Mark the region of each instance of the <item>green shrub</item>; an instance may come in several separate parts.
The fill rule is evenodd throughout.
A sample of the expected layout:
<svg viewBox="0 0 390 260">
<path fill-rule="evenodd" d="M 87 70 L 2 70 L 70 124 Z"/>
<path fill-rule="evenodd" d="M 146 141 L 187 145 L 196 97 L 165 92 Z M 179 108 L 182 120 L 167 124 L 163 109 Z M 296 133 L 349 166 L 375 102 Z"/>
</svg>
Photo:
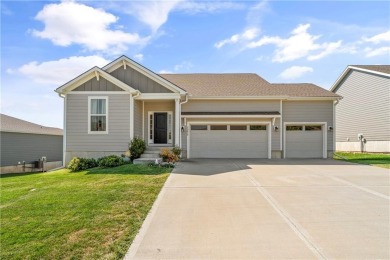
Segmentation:
<svg viewBox="0 0 390 260">
<path fill-rule="evenodd" d="M 125 164 L 125 162 L 123 158 L 119 156 L 113 155 L 109 155 L 111 156 L 107 156 L 99 158 L 97 162 L 99 167 L 105 167 L 105 168 L 121 166 L 121 165 Z"/>
<path fill-rule="evenodd" d="M 133 138 L 129 144 L 129 149 L 131 157 L 131 161 L 132 160 L 139 158 L 146 148 L 145 141 L 142 139 L 138 137 Z"/>
<path fill-rule="evenodd" d="M 174 154 L 178 157 L 180 157 L 180 155 L 182 151 L 182 149 L 180 147 L 176 146 L 171 149 L 171 150 L 173 153 Z"/>
<path fill-rule="evenodd" d="M 84 170 L 91 168 L 97 167 L 98 165 L 95 159 L 91 158 L 82 158 L 74 157 L 69 163 L 67 168 L 71 170 L 73 172 Z"/>
</svg>

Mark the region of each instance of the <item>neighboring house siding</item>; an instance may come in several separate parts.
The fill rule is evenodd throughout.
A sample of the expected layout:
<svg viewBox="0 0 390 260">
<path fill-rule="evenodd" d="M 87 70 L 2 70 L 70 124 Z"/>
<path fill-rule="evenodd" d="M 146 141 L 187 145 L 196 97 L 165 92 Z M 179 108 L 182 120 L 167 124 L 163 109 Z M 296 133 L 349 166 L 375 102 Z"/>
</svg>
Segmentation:
<svg viewBox="0 0 390 260">
<path fill-rule="evenodd" d="M 336 93 L 344 97 L 336 107 L 336 142 L 358 142 L 358 134 L 362 133 L 367 142 L 374 141 L 390 141 L 390 77 L 376 75 L 369 73 L 356 71 L 352 70 L 340 84 Z"/>
<path fill-rule="evenodd" d="M 134 103 L 134 136 L 142 138 L 142 111 L 143 113 L 142 102 L 144 101 L 135 100 Z"/>
<path fill-rule="evenodd" d="M 48 162 L 62 161 L 63 143 L 63 136 L 55 135 L 32 134 L 22 133 L 0 132 L 1 146 L 1 167 L 6 166 L 16 166 L 20 162 L 30 163 L 46 156 Z"/>
<path fill-rule="evenodd" d="M 153 80 L 133 69 L 129 67 L 125 68 L 121 67 L 117 69 L 110 73 L 111 75 L 125 83 L 131 87 L 140 91 L 143 93 L 172 93 L 172 91 L 161 85 Z"/>
<path fill-rule="evenodd" d="M 328 126 L 333 126 L 333 101 L 283 101 L 283 122 L 326 122 Z M 327 133 L 327 147 L 328 151 L 333 151 L 333 132 L 326 129 L 325 130 Z"/>
<path fill-rule="evenodd" d="M 102 93 L 101 95 L 68 94 L 67 97 L 66 126 L 67 136 L 66 140 L 67 144 L 66 148 L 67 152 L 123 152 L 127 150 L 130 137 L 130 96 L 127 94 L 106 94 Z M 108 96 L 108 134 L 88 134 L 88 96 Z"/>
<path fill-rule="evenodd" d="M 145 122 L 144 131 L 144 135 L 146 144 L 148 144 L 148 137 L 149 139 L 148 131 L 149 127 L 148 112 L 152 111 L 153 112 L 172 112 L 173 119 L 172 130 L 173 134 L 172 139 L 174 145 L 175 135 L 175 119 L 174 121 L 175 115 L 175 102 L 173 101 L 145 101 L 144 104 L 144 124 Z"/>
<path fill-rule="evenodd" d="M 125 91 L 102 77 L 99 78 L 99 82 L 95 77 L 85 83 L 81 85 L 72 91 Z"/>
</svg>

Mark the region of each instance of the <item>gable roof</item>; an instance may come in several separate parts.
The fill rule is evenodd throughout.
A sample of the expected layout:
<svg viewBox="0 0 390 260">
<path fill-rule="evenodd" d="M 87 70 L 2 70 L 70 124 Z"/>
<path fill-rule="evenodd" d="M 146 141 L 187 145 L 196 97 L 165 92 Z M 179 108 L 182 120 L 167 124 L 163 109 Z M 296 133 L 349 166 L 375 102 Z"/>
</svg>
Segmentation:
<svg viewBox="0 0 390 260">
<path fill-rule="evenodd" d="M 338 86 L 350 71 L 353 70 L 375 74 L 381 76 L 385 76 L 389 77 L 390 75 L 390 65 L 349 65 L 343 72 L 332 86 L 330 90 L 330 91 L 334 92 L 336 91 Z"/>
<path fill-rule="evenodd" d="M 112 83 L 119 87 L 125 91 L 132 93 L 134 93 L 139 92 L 130 86 L 114 77 L 105 71 L 95 66 L 77 77 L 61 86 L 55 90 L 57 93 L 61 94 L 66 93 L 70 91 L 89 80 L 95 77 L 97 77 L 101 76 Z"/>
<path fill-rule="evenodd" d="M 4 132 L 27 133 L 37 134 L 56 135 L 63 135 L 63 130 L 58 128 L 51 127 L 47 127 L 26 121 L 13 117 L 4 114 L 0 114 L 0 131 Z"/>
<path fill-rule="evenodd" d="M 122 55 L 122 56 L 103 67 L 102 69 L 110 73 L 121 66 L 129 66 L 137 71 L 142 74 L 152 79 L 163 86 L 173 91 L 173 92 L 177 92 L 181 94 L 186 94 L 186 92 L 180 87 L 169 81 L 152 71 L 131 59 L 124 55 Z"/>
<path fill-rule="evenodd" d="M 254 96 L 267 97 L 323 97 L 340 98 L 337 94 L 333 93 L 313 84 L 304 83 L 290 84 L 272 84 L 267 81 L 256 74 L 252 73 L 230 73 L 228 74 L 159 74 L 163 77 L 181 87 L 189 92 L 190 96 L 195 97 L 250 97 Z"/>
</svg>

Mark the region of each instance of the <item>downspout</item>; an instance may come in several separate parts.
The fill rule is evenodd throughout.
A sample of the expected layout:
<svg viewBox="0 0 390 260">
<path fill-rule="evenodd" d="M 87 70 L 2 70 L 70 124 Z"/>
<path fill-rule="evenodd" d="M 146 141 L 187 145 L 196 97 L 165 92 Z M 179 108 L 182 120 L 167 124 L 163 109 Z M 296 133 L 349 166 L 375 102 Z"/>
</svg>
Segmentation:
<svg viewBox="0 0 390 260">
<path fill-rule="evenodd" d="M 333 102 L 333 155 L 339 156 L 336 153 L 336 105 L 339 103 L 339 99 L 338 99 Z"/>
<path fill-rule="evenodd" d="M 179 110 L 180 108 L 179 114 L 180 120 L 180 124 L 182 123 L 181 120 L 181 108 L 182 104 L 184 104 L 188 102 L 188 93 L 185 94 L 185 99 L 184 101 L 179 103 Z M 181 137 L 182 133 L 181 130 L 183 126 L 180 127 L 179 136 L 179 146 L 181 150 L 182 148 L 182 135 Z"/>
</svg>

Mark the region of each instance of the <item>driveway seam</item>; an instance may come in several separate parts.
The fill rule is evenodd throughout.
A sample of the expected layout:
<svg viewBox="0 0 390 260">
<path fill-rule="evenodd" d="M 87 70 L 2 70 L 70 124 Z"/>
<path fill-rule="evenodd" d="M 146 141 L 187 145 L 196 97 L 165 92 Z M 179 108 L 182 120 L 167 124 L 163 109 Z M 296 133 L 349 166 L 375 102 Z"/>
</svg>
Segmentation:
<svg viewBox="0 0 390 260">
<path fill-rule="evenodd" d="M 267 201 L 282 218 L 286 223 L 296 234 L 313 253 L 318 259 L 329 259 L 315 243 L 313 239 L 303 227 L 299 225 L 297 221 L 292 218 L 278 203 L 272 196 L 272 195 L 265 190 L 258 181 L 253 178 L 249 173 L 243 172 L 246 177 L 251 181 L 258 191 Z M 241 166 L 236 164 L 239 168 Z"/>
</svg>

